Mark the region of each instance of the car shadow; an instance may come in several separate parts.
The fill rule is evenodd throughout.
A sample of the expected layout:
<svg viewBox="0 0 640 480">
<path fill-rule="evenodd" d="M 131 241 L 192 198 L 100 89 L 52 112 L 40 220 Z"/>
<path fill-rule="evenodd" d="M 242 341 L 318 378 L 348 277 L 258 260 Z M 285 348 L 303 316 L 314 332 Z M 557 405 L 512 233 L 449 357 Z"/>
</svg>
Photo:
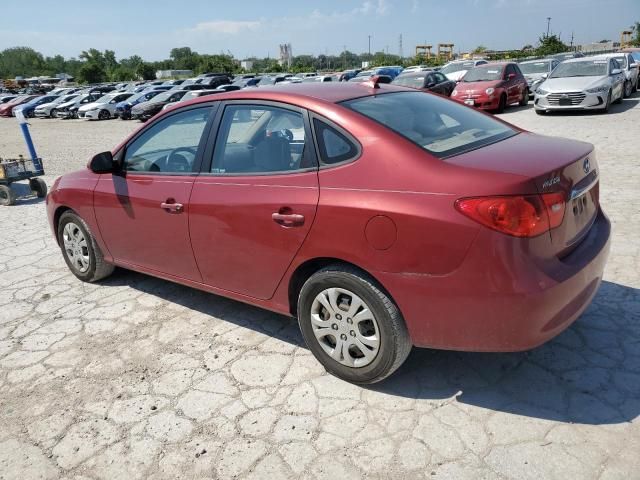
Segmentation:
<svg viewBox="0 0 640 480">
<path fill-rule="evenodd" d="M 435 408 L 455 398 L 456 402 L 491 410 L 548 420 L 596 425 L 630 422 L 640 414 L 640 323 L 640 290 L 604 281 L 588 310 L 566 331 L 548 343 L 531 351 L 514 353 L 472 353 L 414 348 L 404 365 L 385 381 L 364 388 L 394 397 L 431 401 Z M 117 269 L 114 275 L 103 281 L 104 285 L 120 286 L 124 285 L 204 314 L 241 326 L 302 348 L 306 348 L 295 319 L 229 299 L 131 271 Z"/>
<path fill-rule="evenodd" d="M 39 203 L 44 202 L 45 198 L 40 198 L 33 194 L 28 184 L 20 182 L 16 182 L 11 184 L 11 188 L 15 193 L 17 197 L 16 206 L 21 205 L 30 205 Z"/>
<path fill-rule="evenodd" d="M 519 353 L 475 353 L 414 349 L 405 364 L 384 382 L 368 388 L 394 396 L 435 401 L 436 405 L 455 397 L 457 402 L 487 409 L 547 420 L 594 425 L 630 422 L 640 414 L 640 290 L 610 282 L 603 282 L 591 306 L 570 328 L 551 341 L 533 350 Z"/>
</svg>

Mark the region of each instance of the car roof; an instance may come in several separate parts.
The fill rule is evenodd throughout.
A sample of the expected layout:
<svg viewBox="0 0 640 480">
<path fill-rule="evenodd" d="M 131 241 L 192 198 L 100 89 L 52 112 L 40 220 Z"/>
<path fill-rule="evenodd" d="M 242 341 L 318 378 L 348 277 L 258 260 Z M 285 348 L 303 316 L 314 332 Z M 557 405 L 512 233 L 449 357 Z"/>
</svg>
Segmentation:
<svg viewBox="0 0 640 480">
<path fill-rule="evenodd" d="M 608 58 L 615 58 L 622 57 L 626 55 L 630 54 L 630 52 L 615 52 L 617 53 L 612 53 L 600 54 L 590 57 L 586 57 L 589 58 L 601 58 L 599 59 Z"/>
<path fill-rule="evenodd" d="M 555 59 L 551 58 L 540 58 L 542 59 L 529 60 L 520 62 L 518 63 L 523 64 L 540 63 L 543 62 L 549 62 Z"/>
<path fill-rule="evenodd" d="M 571 58 L 563 61 L 562 63 L 570 63 L 587 62 L 591 61 L 599 56 L 591 56 L 589 57 L 583 57 Z"/>
<path fill-rule="evenodd" d="M 336 103 L 357 98 L 378 94 L 397 92 L 416 92 L 412 89 L 390 84 L 381 84 L 376 88 L 370 87 L 367 82 L 360 83 L 350 82 L 315 82 L 311 83 L 294 83 L 270 87 L 263 87 L 259 89 L 239 90 L 218 94 L 214 99 L 219 100 L 268 100 L 294 104 L 321 103 Z M 181 104 L 185 105 L 209 102 L 210 98 L 200 97 Z"/>
</svg>

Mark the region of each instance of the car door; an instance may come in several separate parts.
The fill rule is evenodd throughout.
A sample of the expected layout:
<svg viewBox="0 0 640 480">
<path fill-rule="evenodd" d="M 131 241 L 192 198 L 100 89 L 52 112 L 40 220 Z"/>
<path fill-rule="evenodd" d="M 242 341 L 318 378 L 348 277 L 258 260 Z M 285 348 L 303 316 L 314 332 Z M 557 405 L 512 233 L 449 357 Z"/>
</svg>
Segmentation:
<svg viewBox="0 0 640 480">
<path fill-rule="evenodd" d="M 218 288 L 259 299 L 271 298 L 288 267 L 306 238 L 315 217 L 319 194 L 317 163 L 306 111 L 291 106 L 269 102 L 227 102 L 218 114 L 217 137 L 210 142 L 206 152 L 201 175 L 196 179 L 191 197 L 190 231 L 193 248 L 204 283 Z"/>
<path fill-rule="evenodd" d="M 609 59 L 609 72 L 612 72 L 614 70 L 618 70 L 622 72 L 614 75 L 610 73 L 612 77 L 613 85 L 613 90 L 612 99 L 615 100 L 618 98 L 622 98 L 624 93 L 624 87 L 625 75 L 619 64 L 616 59 Z"/>
<path fill-rule="evenodd" d="M 213 109 L 211 106 L 195 106 L 171 114 L 152 123 L 132 139 L 115 157 L 122 163 L 121 173 L 101 175 L 94 192 L 94 208 L 100 232 L 111 254 L 118 263 L 139 267 L 193 281 L 201 281 L 192 250 L 188 231 L 189 199 L 205 143 L 202 139 Z"/>
<path fill-rule="evenodd" d="M 518 96 L 517 83 L 517 76 L 513 66 L 509 64 L 505 67 L 503 75 L 504 82 L 507 95 L 507 104 L 513 103 Z"/>
</svg>

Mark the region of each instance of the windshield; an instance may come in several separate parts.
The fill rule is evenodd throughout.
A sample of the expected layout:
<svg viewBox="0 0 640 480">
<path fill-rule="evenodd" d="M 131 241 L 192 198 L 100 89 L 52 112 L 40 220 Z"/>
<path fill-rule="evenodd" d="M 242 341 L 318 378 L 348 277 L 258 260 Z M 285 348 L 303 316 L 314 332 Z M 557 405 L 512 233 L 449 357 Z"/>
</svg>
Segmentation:
<svg viewBox="0 0 640 480">
<path fill-rule="evenodd" d="M 474 68 L 468 71 L 462 79 L 462 82 L 466 82 L 489 81 L 501 80 L 503 75 L 503 67 L 494 65 L 483 65 Z"/>
<path fill-rule="evenodd" d="M 419 89 L 423 87 L 425 75 L 400 75 L 394 79 L 391 83 L 395 85 L 405 86 L 406 87 L 415 88 Z"/>
<path fill-rule="evenodd" d="M 451 63 L 443 67 L 440 72 L 446 75 L 447 74 L 469 69 L 474 67 L 474 62 L 457 62 L 455 63 Z"/>
<path fill-rule="evenodd" d="M 153 97 L 154 102 L 161 102 L 166 101 L 172 96 L 176 94 L 176 92 L 174 91 L 167 91 L 169 92 L 164 92 L 157 95 L 158 96 Z"/>
<path fill-rule="evenodd" d="M 520 69 L 523 74 L 529 74 L 548 73 L 550 66 L 550 62 L 533 62 L 531 63 L 523 63 L 519 64 Z"/>
<path fill-rule="evenodd" d="M 419 92 L 400 92 L 363 97 L 343 102 L 343 105 L 382 124 L 440 158 L 445 158 L 490 144 L 517 134 L 517 132 L 490 117 L 456 103 Z"/>
<path fill-rule="evenodd" d="M 263 85 L 261 86 L 267 85 L 271 85 L 275 84 L 275 77 L 262 77 L 262 78 L 258 83 L 258 85 Z"/>
<path fill-rule="evenodd" d="M 554 70 L 550 76 L 550 78 L 582 77 L 595 76 L 606 76 L 607 72 L 608 60 L 593 60 L 589 61 L 566 62 L 559 64 Z"/>
<path fill-rule="evenodd" d="M 60 99 L 58 99 L 58 103 L 65 103 L 72 100 L 79 96 L 76 94 L 71 94 L 73 95 L 68 95 L 63 97 Z"/>
</svg>

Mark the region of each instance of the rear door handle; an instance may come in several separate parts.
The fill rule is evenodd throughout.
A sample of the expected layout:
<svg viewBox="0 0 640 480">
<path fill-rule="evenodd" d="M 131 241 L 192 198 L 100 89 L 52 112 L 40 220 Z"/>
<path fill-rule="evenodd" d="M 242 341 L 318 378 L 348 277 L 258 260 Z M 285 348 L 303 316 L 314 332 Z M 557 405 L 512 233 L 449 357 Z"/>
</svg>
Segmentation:
<svg viewBox="0 0 640 480">
<path fill-rule="evenodd" d="M 302 214 L 293 214 L 273 213 L 272 218 L 275 222 L 279 224 L 287 227 L 300 226 L 304 224 L 305 218 Z"/>
<path fill-rule="evenodd" d="M 162 202 L 160 205 L 161 208 L 169 212 L 178 213 L 182 213 L 184 209 L 184 208 L 183 204 L 177 203 Z"/>
</svg>

